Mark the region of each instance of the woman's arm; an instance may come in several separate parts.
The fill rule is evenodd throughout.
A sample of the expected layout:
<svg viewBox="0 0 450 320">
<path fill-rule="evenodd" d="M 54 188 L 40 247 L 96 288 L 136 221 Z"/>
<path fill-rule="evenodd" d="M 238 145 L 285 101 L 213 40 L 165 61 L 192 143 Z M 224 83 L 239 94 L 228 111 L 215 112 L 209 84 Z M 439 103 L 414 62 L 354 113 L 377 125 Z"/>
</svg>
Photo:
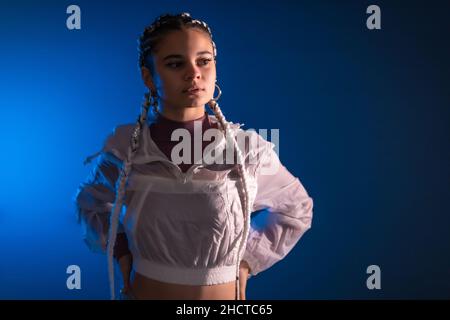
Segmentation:
<svg viewBox="0 0 450 320">
<path fill-rule="evenodd" d="M 78 222 L 82 224 L 84 228 L 84 239 L 89 248 L 95 252 L 106 252 L 109 229 L 109 221 L 116 195 L 116 186 L 120 171 L 122 167 L 125 151 L 128 146 L 127 142 L 131 136 L 133 125 L 122 125 L 115 128 L 111 134 L 106 139 L 102 149 L 98 154 L 97 162 L 85 181 L 79 186 L 74 200 L 78 218 Z M 122 274 L 124 287 L 122 289 L 123 293 L 129 290 L 130 275 L 132 267 L 133 258 L 128 246 L 128 241 L 122 225 L 119 221 L 118 232 L 113 253 L 115 259 L 118 263 Z"/>
<path fill-rule="evenodd" d="M 78 222 L 82 224 L 84 228 L 84 239 L 89 248 L 95 252 L 105 252 L 106 248 L 109 226 L 109 220 L 116 194 L 116 185 L 128 145 L 127 142 L 131 136 L 132 125 L 119 125 L 108 135 L 103 144 L 102 150 L 96 154 L 99 155 L 93 168 L 85 180 L 78 188 L 74 201 L 78 217 Z M 126 238 L 118 236 L 115 248 L 117 260 L 122 255 L 127 253 L 125 247 Z M 118 233 L 120 234 L 124 232 L 123 227 L 120 223 Z"/>
<path fill-rule="evenodd" d="M 265 209 L 269 212 L 264 227 L 258 227 L 252 223 L 243 259 L 247 262 L 251 270 L 250 274 L 255 275 L 269 268 L 274 264 L 282 259 L 290 252 L 301 237 L 311 226 L 312 218 L 313 201 L 301 183 L 299 179 L 292 175 L 280 162 L 278 156 L 273 149 L 273 144 L 263 140 L 265 146 L 260 154 L 260 162 L 255 171 L 255 175 L 257 183 L 257 191 L 253 206 L 254 211 Z"/>
<path fill-rule="evenodd" d="M 247 281 L 249 277 L 251 270 L 248 264 L 245 260 L 241 260 L 239 272 L 239 282 L 240 290 L 241 300 L 246 300 L 246 289 Z"/>
</svg>

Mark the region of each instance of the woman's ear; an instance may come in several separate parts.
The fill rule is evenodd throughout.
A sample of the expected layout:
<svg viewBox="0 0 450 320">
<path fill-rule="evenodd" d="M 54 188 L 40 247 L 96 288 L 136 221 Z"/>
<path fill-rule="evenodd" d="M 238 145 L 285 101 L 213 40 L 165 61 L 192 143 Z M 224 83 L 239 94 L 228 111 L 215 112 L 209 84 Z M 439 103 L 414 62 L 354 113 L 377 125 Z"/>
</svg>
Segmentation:
<svg viewBox="0 0 450 320">
<path fill-rule="evenodd" d="M 150 70 L 146 67 L 142 66 L 141 69 L 141 75 L 144 83 L 152 92 L 156 92 L 156 89 L 154 85 L 152 76 Z"/>
</svg>

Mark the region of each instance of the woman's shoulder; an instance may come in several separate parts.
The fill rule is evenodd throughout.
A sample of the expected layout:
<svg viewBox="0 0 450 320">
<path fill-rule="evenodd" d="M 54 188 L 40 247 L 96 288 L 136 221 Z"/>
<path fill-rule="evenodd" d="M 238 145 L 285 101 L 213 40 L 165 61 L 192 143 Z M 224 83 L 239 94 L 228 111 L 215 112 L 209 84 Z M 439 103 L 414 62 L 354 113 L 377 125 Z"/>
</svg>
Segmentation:
<svg viewBox="0 0 450 320">
<path fill-rule="evenodd" d="M 125 157 L 128 146 L 134 126 L 134 124 L 131 123 L 127 124 L 120 124 L 114 127 L 103 139 L 102 146 L 100 150 L 94 154 L 87 156 L 84 162 L 85 165 L 89 164 L 95 159 L 102 155 L 108 158 L 112 155 L 115 160 L 119 160 L 121 162 Z"/>
<path fill-rule="evenodd" d="M 253 176 L 264 175 L 270 175 L 272 176 L 278 173 L 281 166 L 282 166 L 278 155 L 278 148 L 277 144 L 279 139 L 280 138 L 276 136 L 278 131 L 272 132 L 270 136 L 272 141 L 267 140 L 267 130 L 261 130 L 258 132 L 252 129 L 245 130 L 239 129 L 237 133 L 237 140 L 239 147 L 244 154 L 244 158 L 250 172 Z"/>
<path fill-rule="evenodd" d="M 135 126 L 135 123 L 127 123 L 123 124 L 119 124 L 114 127 L 107 135 L 103 142 L 102 152 L 108 152 L 113 154 L 117 157 L 122 160 L 124 159 L 128 149 L 130 142 L 131 136 Z"/>
<path fill-rule="evenodd" d="M 272 142 L 267 140 L 267 136 L 266 131 L 258 132 L 253 129 L 244 129 L 240 127 L 239 128 L 235 128 L 235 132 L 238 145 L 243 152 L 245 149 L 245 154 L 254 156 L 275 148 L 275 144 Z"/>
<path fill-rule="evenodd" d="M 109 133 L 106 138 L 104 142 L 105 145 L 112 144 L 110 145 L 124 144 L 129 142 L 131 135 L 132 132 L 136 124 L 132 123 L 126 123 L 124 124 L 119 124 L 113 127 L 113 128 Z"/>
</svg>

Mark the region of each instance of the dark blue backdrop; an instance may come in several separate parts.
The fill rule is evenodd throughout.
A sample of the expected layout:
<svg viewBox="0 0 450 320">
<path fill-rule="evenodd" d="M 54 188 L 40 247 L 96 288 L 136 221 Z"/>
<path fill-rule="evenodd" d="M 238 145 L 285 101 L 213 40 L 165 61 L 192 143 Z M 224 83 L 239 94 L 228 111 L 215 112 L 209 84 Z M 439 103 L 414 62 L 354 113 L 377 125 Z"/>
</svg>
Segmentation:
<svg viewBox="0 0 450 320">
<path fill-rule="evenodd" d="M 285 166 L 302 181 L 315 202 L 313 226 L 285 259 L 248 282 L 248 299 L 450 298 L 449 173 L 449 32 L 448 5 L 443 1 L 334 1 L 94 1 L 12 1 L 0 4 L 0 132 L 1 136 L 0 235 L 0 299 L 109 299 L 105 257 L 91 253 L 83 243 L 71 201 L 78 185 L 91 169 L 82 165 L 84 158 L 98 150 L 107 134 L 118 124 L 134 122 L 145 90 L 137 65 L 136 41 L 142 29 L 160 13 L 186 11 L 210 24 L 218 50 L 218 80 L 223 91 L 221 105 L 228 120 L 247 124 L 247 128 L 280 128 L 280 156 Z M 371 3 L 381 6 L 381 30 L 371 31 L 366 28 L 366 9 Z M 71 4 L 80 5 L 82 29 L 70 31 L 66 27 L 66 8 Z M 72 264 L 80 265 L 82 272 L 82 290 L 68 290 L 66 268 Z M 366 267 L 373 264 L 381 267 L 381 290 L 368 290 L 366 286 Z"/>
</svg>

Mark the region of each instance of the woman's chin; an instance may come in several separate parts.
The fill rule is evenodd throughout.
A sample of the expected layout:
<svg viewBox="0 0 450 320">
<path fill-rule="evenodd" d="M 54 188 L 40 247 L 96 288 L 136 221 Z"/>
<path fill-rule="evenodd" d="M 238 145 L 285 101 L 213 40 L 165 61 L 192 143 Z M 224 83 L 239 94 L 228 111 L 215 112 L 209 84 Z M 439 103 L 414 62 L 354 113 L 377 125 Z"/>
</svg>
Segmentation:
<svg viewBox="0 0 450 320">
<path fill-rule="evenodd" d="M 205 99 L 200 99 L 196 98 L 198 99 L 184 99 L 182 103 L 180 105 L 184 106 L 185 108 L 189 108 L 204 107 L 205 105 L 208 101 L 205 101 Z"/>
</svg>

